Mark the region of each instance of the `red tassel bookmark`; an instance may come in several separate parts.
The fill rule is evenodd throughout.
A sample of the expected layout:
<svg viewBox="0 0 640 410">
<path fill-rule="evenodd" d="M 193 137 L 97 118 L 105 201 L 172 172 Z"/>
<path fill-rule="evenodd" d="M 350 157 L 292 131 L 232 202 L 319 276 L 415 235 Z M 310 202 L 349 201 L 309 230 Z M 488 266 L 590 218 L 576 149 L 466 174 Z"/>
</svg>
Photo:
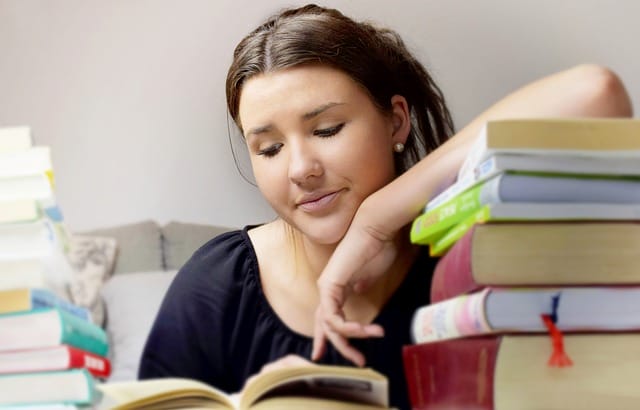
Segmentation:
<svg viewBox="0 0 640 410">
<path fill-rule="evenodd" d="M 547 363 L 551 367 L 568 367 L 573 365 L 572 361 L 566 353 L 564 349 L 563 334 L 556 326 L 551 315 L 543 314 L 541 317 L 549 332 L 552 342 L 553 352 Z"/>
</svg>

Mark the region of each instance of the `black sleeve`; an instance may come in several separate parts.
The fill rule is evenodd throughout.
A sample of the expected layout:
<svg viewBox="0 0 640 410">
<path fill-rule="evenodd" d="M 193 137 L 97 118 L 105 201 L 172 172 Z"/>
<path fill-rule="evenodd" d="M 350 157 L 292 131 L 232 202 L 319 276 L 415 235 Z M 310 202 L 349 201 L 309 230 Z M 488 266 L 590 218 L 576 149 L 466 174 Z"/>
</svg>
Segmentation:
<svg viewBox="0 0 640 410">
<path fill-rule="evenodd" d="M 237 391 L 241 386 L 242 381 L 231 377 L 228 349 L 229 334 L 233 332 L 236 321 L 236 303 L 242 292 L 243 272 L 247 269 L 248 257 L 239 231 L 223 234 L 213 239 L 197 251 L 178 273 L 164 298 L 146 343 L 142 356 L 138 375 L 139 379 L 170 377 L 184 377 L 199 380 L 229 392 Z"/>
</svg>

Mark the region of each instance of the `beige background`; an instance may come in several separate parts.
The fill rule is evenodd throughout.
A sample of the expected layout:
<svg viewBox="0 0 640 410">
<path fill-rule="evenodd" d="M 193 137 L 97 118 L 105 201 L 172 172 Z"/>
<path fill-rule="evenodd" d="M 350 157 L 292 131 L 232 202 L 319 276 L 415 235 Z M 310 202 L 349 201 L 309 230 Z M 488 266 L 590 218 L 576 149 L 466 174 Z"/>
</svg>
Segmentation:
<svg viewBox="0 0 640 410">
<path fill-rule="evenodd" d="M 282 6 L 306 3 L 299 1 L 191 0 L 0 0 L 0 126 L 31 124 L 36 143 L 52 146 L 57 182 L 57 197 L 71 229 L 80 230 L 153 218 L 162 223 L 172 219 L 232 226 L 261 222 L 273 215 L 256 190 L 239 176 L 230 153 L 224 93 L 224 79 L 233 47 L 251 28 Z M 459 127 L 511 89 L 545 74 L 583 62 L 593 62 L 610 66 L 624 78 L 637 108 L 640 99 L 639 2 L 635 0 L 552 0 L 530 1 L 489 0 L 401 1 L 332 0 L 320 3 L 337 7 L 354 17 L 380 22 L 397 29 L 437 78 L 448 100 Z"/>
</svg>

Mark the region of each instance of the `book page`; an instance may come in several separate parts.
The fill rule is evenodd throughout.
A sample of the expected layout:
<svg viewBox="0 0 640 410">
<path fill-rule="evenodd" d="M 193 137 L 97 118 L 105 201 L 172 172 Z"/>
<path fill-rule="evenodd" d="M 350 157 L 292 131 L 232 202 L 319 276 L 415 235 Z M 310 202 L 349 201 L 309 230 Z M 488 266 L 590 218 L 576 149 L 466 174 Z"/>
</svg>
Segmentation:
<svg viewBox="0 0 640 410">
<path fill-rule="evenodd" d="M 253 404 L 267 397 L 294 396 L 315 397 L 368 404 L 385 408 L 388 406 L 388 383 L 384 376 L 370 369 L 365 369 L 337 366 L 327 366 L 315 365 L 312 366 L 289 367 L 275 370 L 264 374 L 251 381 L 242 393 L 240 408 L 248 408 Z"/>
<path fill-rule="evenodd" d="M 222 408 L 231 408 L 235 407 L 226 393 L 198 381 L 174 378 L 161 379 L 101 384 L 97 387 L 117 405 L 112 410 L 138 409 L 147 406 L 151 408 L 162 408 L 158 403 L 180 401 L 188 399 L 197 401 L 200 405 L 204 402 L 212 403 L 219 402 Z"/>
</svg>

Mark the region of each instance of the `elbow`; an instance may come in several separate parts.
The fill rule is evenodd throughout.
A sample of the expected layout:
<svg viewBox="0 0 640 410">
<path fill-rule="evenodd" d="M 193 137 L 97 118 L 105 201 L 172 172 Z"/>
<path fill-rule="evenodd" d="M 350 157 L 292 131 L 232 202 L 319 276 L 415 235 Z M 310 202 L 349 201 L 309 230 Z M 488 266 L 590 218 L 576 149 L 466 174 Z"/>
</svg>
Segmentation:
<svg viewBox="0 0 640 410">
<path fill-rule="evenodd" d="M 613 71 L 606 67 L 594 64 L 582 64 L 571 69 L 576 79 L 576 86 L 579 87 L 579 92 L 582 102 L 580 105 L 581 114 L 586 116 L 605 117 L 629 117 L 633 116 L 633 110 L 632 103 L 624 84 L 619 76 Z"/>
</svg>

